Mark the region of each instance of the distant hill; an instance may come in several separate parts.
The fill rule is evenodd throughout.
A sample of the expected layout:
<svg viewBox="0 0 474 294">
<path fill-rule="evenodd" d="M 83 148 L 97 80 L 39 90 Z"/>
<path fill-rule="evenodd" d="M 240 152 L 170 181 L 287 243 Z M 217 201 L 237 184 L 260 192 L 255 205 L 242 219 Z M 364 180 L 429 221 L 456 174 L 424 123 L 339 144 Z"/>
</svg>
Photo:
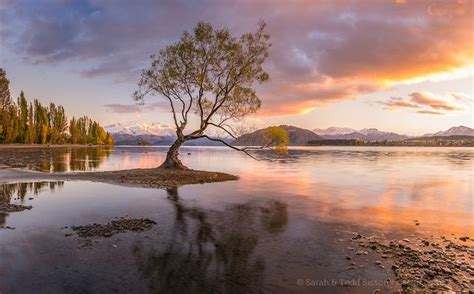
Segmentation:
<svg viewBox="0 0 474 294">
<path fill-rule="evenodd" d="M 164 125 L 158 123 L 148 124 L 136 122 L 132 122 L 128 123 L 119 123 L 111 125 L 105 127 L 106 131 L 110 133 L 116 145 L 153 145 L 168 146 L 174 143 L 176 137 L 174 128 Z M 205 138 L 200 138 L 185 143 L 184 146 L 222 146 L 223 144 L 219 142 L 211 141 Z M 230 141 L 227 138 L 226 141 Z"/>
<path fill-rule="evenodd" d="M 295 146 L 301 146 L 306 144 L 310 141 L 324 140 L 338 142 L 337 140 L 356 140 L 373 143 L 374 142 L 394 142 L 415 139 L 425 139 L 434 140 L 438 139 L 457 140 L 464 140 L 474 137 L 474 129 L 464 126 L 453 127 L 445 131 L 442 131 L 431 134 L 426 134 L 420 137 L 412 137 L 392 132 L 387 132 L 381 131 L 375 128 L 369 128 L 358 130 L 350 128 L 330 127 L 326 129 L 315 129 L 314 132 L 310 130 L 286 125 L 281 126 L 288 132 L 290 139 L 290 145 Z M 105 127 L 105 130 L 110 133 L 114 140 L 116 145 L 163 145 L 167 146 L 172 144 L 176 137 L 174 128 L 158 123 L 147 124 L 136 122 L 120 123 L 110 125 Z M 236 145 L 259 146 L 264 144 L 262 135 L 265 129 L 261 129 L 241 136 L 233 142 Z M 208 140 L 204 138 L 187 142 L 185 145 L 202 146 L 221 146 L 221 143 Z M 226 139 L 227 142 L 231 142 L 231 139 Z"/>
<path fill-rule="evenodd" d="M 138 135 L 119 133 L 110 133 L 115 142 L 116 145 L 170 145 L 174 142 L 174 138 L 170 136 L 143 135 Z"/>
<path fill-rule="evenodd" d="M 287 131 L 289 136 L 291 146 L 300 146 L 305 145 L 308 141 L 315 140 L 320 140 L 321 137 L 309 130 L 292 126 L 285 125 L 281 125 L 281 127 Z M 265 144 L 263 136 L 265 129 L 259 129 L 259 130 L 246 134 L 242 135 L 233 142 L 234 145 L 247 146 L 260 146 Z"/>
<path fill-rule="evenodd" d="M 332 126 L 325 129 L 319 129 L 317 128 L 313 130 L 313 132 L 320 136 L 326 136 L 343 135 L 352 133 L 357 132 L 357 130 L 352 128 L 340 127 L 336 127 Z"/>
<path fill-rule="evenodd" d="M 430 134 L 426 134 L 422 137 L 437 137 L 456 136 L 474 136 L 474 129 L 464 126 L 460 126 L 456 127 L 452 127 L 449 129 L 445 131 L 441 131 L 436 133 Z"/>
<path fill-rule="evenodd" d="M 121 134 L 113 133 L 110 135 L 114 138 L 115 145 L 129 145 L 136 146 L 134 145 L 149 146 L 169 146 L 174 143 L 176 137 L 168 136 L 142 135 Z M 184 143 L 184 146 L 225 146 L 219 142 L 211 141 L 205 138 L 201 138 L 193 140 Z M 232 140 L 226 139 L 224 140 L 229 142 Z"/>
<path fill-rule="evenodd" d="M 410 141 L 429 140 L 446 140 L 444 141 L 466 140 L 473 141 L 474 143 L 474 136 L 460 135 L 454 135 L 448 136 L 442 135 L 444 136 L 430 136 L 416 137 L 408 139 L 405 141 Z"/>
<path fill-rule="evenodd" d="M 130 122 L 126 123 L 118 123 L 106 126 L 105 125 L 105 130 L 112 134 L 128 135 L 139 136 L 146 136 L 150 135 L 153 136 L 166 137 L 170 137 L 175 135 L 175 129 L 171 127 L 159 123 L 155 123 L 149 124 L 137 122 Z"/>
<path fill-rule="evenodd" d="M 409 136 L 405 135 L 398 134 L 393 132 L 387 132 L 381 131 L 375 128 L 369 128 L 358 130 L 347 128 L 330 127 L 326 129 L 315 129 L 315 133 L 319 135 L 326 140 L 360 140 L 369 142 L 382 141 L 396 141 L 403 140 L 409 138 Z"/>
</svg>

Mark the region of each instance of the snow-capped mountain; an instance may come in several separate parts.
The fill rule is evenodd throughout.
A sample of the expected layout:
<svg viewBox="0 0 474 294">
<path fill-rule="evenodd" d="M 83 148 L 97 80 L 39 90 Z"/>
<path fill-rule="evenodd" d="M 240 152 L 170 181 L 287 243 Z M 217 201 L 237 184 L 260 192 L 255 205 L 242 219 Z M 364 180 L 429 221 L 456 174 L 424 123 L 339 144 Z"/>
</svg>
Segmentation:
<svg viewBox="0 0 474 294">
<path fill-rule="evenodd" d="M 148 124 L 139 122 L 129 122 L 127 123 L 116 123 L 105 127 L 106 131 L 110 133 L 114 140 L 116 145 L 153 145 L 168 146 L 174 143 L 176 136 L 176 132 L 174 128 L 163 124 L 157 123 Z M 204 137 L 199 139 L 193 140 L 185 143 L 185 145 L 202 146 L 220 146 L 221 143 L 208 140 Z"/>
<path fill-rule="evenodd" d="M 397 134 L 397 133 L 381 131 L 375 128 L 367 128 L 359 130 L 348 128 L 330 127 L 326 129 L 315 129 L 314 132 L 319 135 L 325 139 L 356 139 L 366 141 L 397 141 L 409 138 L 409 136 Z"/>
<path fill-rule="evenodd" d="M 320 136 L 329 135 L 341 135 L 357 132 L 357 130 L 351 128 L 339 127 L 328 127 L 330 128 L 322 129 L 314 129 L 313 132 Z"/>
<path fill-rule="evenodd" d="M 464 126 L 460 125 L 462 126 L 452 127 L 445 131 L 441 131 L 434 133 L 430 134 L 426 134 L 423 136 L 474 136 L 474 129 Z"/>
<path fill-rule="evenodd" d="M 130 122 L 128 123 L 118 123 L 106 126 L 105 127 L 106 131 L 111 134 L 130 135 L 136 136 L 143 135 L 150 135 L 164 137 L 175 136 L 175 130 L 169 126 L 158 123 L 149 124 L 137 122 Z"/>
</svg>

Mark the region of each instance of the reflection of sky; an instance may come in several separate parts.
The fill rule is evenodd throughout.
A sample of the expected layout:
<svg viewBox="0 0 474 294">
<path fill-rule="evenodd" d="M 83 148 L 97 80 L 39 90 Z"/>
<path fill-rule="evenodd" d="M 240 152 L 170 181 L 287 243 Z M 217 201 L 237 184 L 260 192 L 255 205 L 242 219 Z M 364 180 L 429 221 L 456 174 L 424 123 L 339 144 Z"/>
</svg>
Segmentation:
<svg viewBox="0 0 474 294">
<path fill-rule="evenodd" d="M 474 151 L 468 148 L 342 148 L 332 150 L 328 148 L 298 148 L 290 151 L 290 159 L 285 162 L 257 161 L 237 152 L 222 148 L 200 148 L 186 147 L 181 150 L 181 157 L 184 163 L 192 168 L 227 172 L 238 175 L 242 178 L 236 182 L 182 187 L 183 195 L 200 194 L 197 204 L 205 201 L 230 203 L 258 198 L 269 198 L 282 199 L 290 204 L 290 207 L 309 217 L 350 220 L 378 226 L 407 225 L 414 226 L 413 220 L 418 220 L 422 223 L 417 229 L 421 230 L 430 229 L 473 232 L 473 169 Z M 115 170 L 137 168 L 152 168 L 158 166 L 165 157 L 166 148 L 116 147 L 112 154 L 102 158 L 96 170 Z"/>
</svg>

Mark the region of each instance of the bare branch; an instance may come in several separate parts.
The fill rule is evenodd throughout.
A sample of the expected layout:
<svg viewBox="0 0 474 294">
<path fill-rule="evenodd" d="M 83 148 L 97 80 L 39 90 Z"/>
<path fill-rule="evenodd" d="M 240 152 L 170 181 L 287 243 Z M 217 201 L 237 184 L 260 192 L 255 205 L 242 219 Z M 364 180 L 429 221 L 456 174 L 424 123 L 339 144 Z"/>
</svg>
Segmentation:
<svg viewBox="0 0 474 294">
<path fill-rule="evenodd" d="M 250 150 L 257 150 L 266 149 L 264 148 L 259 148 L 261 147 L 253 148 L 247 147 L 243 148 L 239 148 L 232 145 L 228 143 L 221 139 L 216 138 L 212 138 L 206 135 L 202 135 L 201 138 L 206 138 L 209 140 L 217 142 L 220 142 L 226 146 L 234 150 L 245 153 L 245 154 L 254 159 L 258 161 L 261 161 L 248 152 Z"/>
</svg>

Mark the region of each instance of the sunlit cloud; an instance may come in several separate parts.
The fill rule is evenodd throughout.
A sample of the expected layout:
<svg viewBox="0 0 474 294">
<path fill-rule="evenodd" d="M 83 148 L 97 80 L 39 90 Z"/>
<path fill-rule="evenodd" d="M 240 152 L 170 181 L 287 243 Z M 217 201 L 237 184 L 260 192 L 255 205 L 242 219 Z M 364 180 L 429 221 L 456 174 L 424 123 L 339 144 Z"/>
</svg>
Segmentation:
<svg viewBox="0 0 474 294">
<path fill-rule="evenodd" d="M 420 108 L 421 106 L 419 104 L 404 100 L 403 98 L 399 97 L 392 97 L 386 102 L 381 101 L 378 103 L 385 105 L 385 109 L 393 110 L 397 110 L 403 108 Z"/>
<path fill-rule="evenodd" d="M 426 106 L 430 107 L 434 109 L 450 111 L 462 110 L 463 108 L 459 106 L 453 104 L 448 101 L 442 99 L 437 97 L 433 94 L 428 92 L 416 92 L 409 95 L 411 97 L 411 101 L 420 105 Z"/>
<path fill-rule="evenodd" d="M 272 78 L 268 84 L 258 89 L 258 94 L 264 99 L 260 115 L 274 115 L 303 113 L 340 101 L 354 99 L 360 95 L 377 92 L 402 83 L 406 84 L 458 78 L 473 75 L 474 55 L 472 37 L 473 1 L 411 1 L 407 0 L 383 1 L 286 1 L 282 0 L 240 1 L 145 1 L 138 5 L 131 1 L 53 1 L 39 2 L 31 0 L 5 1 L 0 2 L 3 11 L 0 26 L 5 45 L 29 62 L 38 64 L 76 64 L 80 60 L 81 66 L 72 70 L 84 78 L 94 79 L 101 76 L 111 76 L 123 83 L 136 84 L 140 70 L 148 63 L 148 56 L 176 39 L 183 30 L 190 30 L 198 20 L 206 20 L 219 27 L 226 26 L 235 34 L 254 30 L 259 19 L 267 21 L 272 44 L 269 60 L 264 66 Z M 416 101 L 395 101 L 394 107 L 408 107 Z M 121 111 L 138 111 L 131 106 Z M 440 104 L 438 110 L 449 111 Z M 117 111 L 122 106 L 114 106 Z"/>
<path fill-rule="evenodd" d="M 123 104 L 115 103 L 113 104 L 105 104 L 104 107 L 110 112 L 121 114 L 142 113 L 140 112 L 151 111 L 157 109 L 163 106 L 161 103 L 150 103 L 145 105 L 129 104 Z"/>
<path fill-rule="evenodd" d="M 440 115 L 444 115 L 445 113 L 439 111 L 427 110 L 419 110 L 421 111 L 417 111 L 417 113 L 422 114 Z"/>
<path fill-rule="evenodd" d="M 446 94 L 445 96 L 436 95 L 429 92 L 415 92 L 410 94 L 409 94 L 407 98 L 397 97 L 392 97 L 386 101 L 379 101 L 380 104 L 384 105 L 384 108 L 388 110 L 397 110 L 414 108 L 421 109 L 415 113 L 426 114 L 433 114 L 440 115 L 448 113 L 446 112 L 460 111 L 465 108 L 458 103 L 471 100 L 467 95 L 460 93 L 455 94 L 453 93 Z"/>
</svg>

